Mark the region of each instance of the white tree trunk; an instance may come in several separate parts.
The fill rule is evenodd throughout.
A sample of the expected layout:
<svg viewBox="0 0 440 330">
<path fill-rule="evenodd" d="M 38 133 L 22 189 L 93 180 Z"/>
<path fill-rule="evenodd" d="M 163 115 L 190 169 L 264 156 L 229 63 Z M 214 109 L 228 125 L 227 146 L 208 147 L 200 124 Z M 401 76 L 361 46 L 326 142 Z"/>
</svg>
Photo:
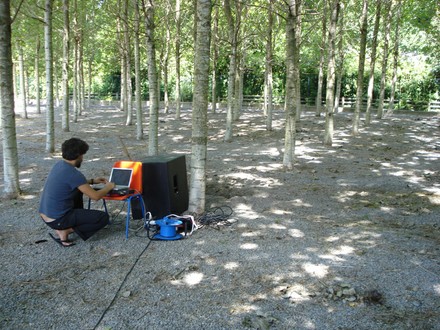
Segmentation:
<svg viewBox="0 0 440 330">
<path fill-rule="evenodd" d="M 62 80 L 63 105 L 62 112 L 62 130 L 65 132 L 69 132 L 69 107 L 70 103 L 69 92 L 69 64 L 70 34 L 69 6 L 69 0 L 63 0 L 64 23 L 63 38 L 63 52 L 62 75 L 63 75 Z"/>
<path fill-rule="evenodd" d="M 322 103 L 322 91 L 324 72 L 324 63 L 326 54 L 327 36 L 327 1 L 323 1 L 323 8 L 322 27 L 322 31 L 320 53 L 320 58 L 318 74 L 318 81 L 316 101 L 316 116 L 319 117 L 321 113 Z"/>
<path fill-rule="evenodd" d="M 192 141 L 191 164 L 189 207 L 189 211 L 198 214 L 204 213 L 205 208 L 206 182 L 206 166 L 207 150 L 208 130 L 207 123 L 209 80 L 210 48 L 211 18 L 211 0 L 198 0 L 197 9 L 197 32 L 194 67 L 194 91 L 192 121 Z"/>
<path fill-rule="evenodd" d="M 224 140 L 227 142 L 231 142 L 233 135 L 233 121 L 235 98 L 235 81 L 237 62 L 237 44 L 234 17 L 233 18 L 230 2 L 229 0 L 225 0 L 224 3 L 225 14 L 227 18 L 228 23 L 229 35 L 229 42 L 231 46 L 230 58 L 228 76 L 227 106 L 226 127 Z"/>
<path fill-rule="evenodd" d="M 286 25 L 286 75 L 285 110 L 286 116 L 284 149 L 283 166 L 289 169 L 293 169 L 296 137 L 296 119 L 297 95 L 298 95 L 296 85 L 300 82 L 295 80 L 297 76 L 296 70 L 298 70 L 299 60 L 295 55 L 298 53 L 297 48 L 298 44 L 296 39 L 297 37 L 298 21 L 297 17 L 300 4 L 300 0 L 289 0 L 288 9 L 288 13 Z"/>
<path fill-rule="evenodd" d="M 140 20 L 139 5 L 138 0 L 133 0 L 133 5 L 135 10 L 134 31 L 134 44 L 135 78 L 135 93 L 136 115 L 136 136 L 137 140 L 143 140 L 143 119 L 142 104 L 141 81 L 140 56 L 140 41 L 139 37 L 140 29 Z"/>
<path fill-rule="evenodd" d="M 364 73 L 365 63 L 366 47 L 368 20 L 368 0 L 363 0 L 362 13 L 361 18 L 360 37 L 360 46 L 358 66 L 357 92 L 356 95 L 356 104 L 353 118 L 352 135 L 359 135 L 359 130 L 360 114 L 362 105 L 363 95 L 363 87 Z"/>
<path fill-rule="evenodd" d="M 374 26 L 372 43 L 371 54 L 369 78 L 367 93 L 367 106 L 365 116 L 365 124 L 370 126 L 371 120 L 371 109 L 373 101 L 374 79 L 374 74 L 376 61 L 377 45 L 377 39 L 379 31 L 381 14 L 381 8 L 382 0 L 377 0 L 376 5 L 376 11 L 375 22 Z"/>
<path fill-rule="evenodd" d="M 181 0 L 176 0 L 175 10 L 176 14 L 175 15 L 176 26 L 175 49 L 176 82 L 175 89 L 175 103 L 176 109 L 175 118 L 178 119 L 180 118 L 181 110 L 181 98 L 180 75 L 180 59 L 181 55 L 180 48 L 181 21 Z"/>
<path fill-rule="evenodd" d="M 26 98 L 26 90 L 25 77 L 25 73 L 24 56 L 22 47 L 19 47 L 19 70 L 20 74 L 19 78 L 20 88 L 20 100 L 23 116 L 23 118 L 28 119 L 27 109 Z"/>
<path fill-rule="evenodd" d="M 6 198 L 14 198 L 18 196 L 20 192 L 19 183 L 18 158 L 16 135 L 16 131 L 14 105 L 13 70 L 11 43 L 11 24 L 10 5 L 9 0 L 5 0 L 0 3 L 0 105 L 1 121 L 0 126 L 2 130 L 3 171 L 4 179 L 4 188 L 3 192 Z"/>
<path fill-rule="evenodd" d="M 46 148 L 46 152 L 53 153 L 55 150 L 55 139 L 54 116 L 53 84 L 53 60 L 52 37 L 52 0 L 46 0 L 45 5 L 45 14 L 44 18 L 45 24 L 44 32 L 45 38 L 45 58 L 46 80 Z"/>
<path fill-rule="evenodd" d="M 336 77 L 335 76 L 335 49 L 336 29 L 338 17 L 340 2 L 339 0 L 334 0 L 332 4 L 331 11 L 330 25 L 329 29 L 328 42 L 328 63 L 327 78 L 326 101 L 326 118 L 324 140 L 325 145 L 331 146 L 333 141 L 334 119 L 334 89 Z"/>
<path fill-rule="evenodd" d="M 158 155 L 158 126 L 159 122 L 158 118 L 159 112 L 159 94 L 157 80 L 157 70 L 154 37 L 154 5 L 153 0 L 144 1 L 144 10 L 146 30 L 146 43 L 148 62 L 148 70 L 149 92 L 150 99 L 149 120 L 149 135 L 148 152 L 150 156 Z"/>
<path fill-rule="evenodd" d="M 401 1 L 398 1 L 397 5 L 396 3 L 397 9 L 395 27 L 394 43 L 393 58 L 393 75 L 391 83 L 391 88 L 389 105 L 387 113 L 387 117 L 393 113 L 394 109 L 395 92 L 396 88 L 398 72 L 399 52 L 399 33 L 401 13 Z"/>
<path fill-rule="evenodd" d="M 391 24 L 391 20 L 392 14 L 391 10 L 392 6 L 392 0 L 385 0 L 385 9 L 384 30 L 384 39 L 383 44 L 384 42 L 383 49 L 382 68 L 380 86 L 380 92 L 379 96 L 377 114 L 377 118 L 381 119 L 383 116 L 383 112 L 385 95 L 385 91 L 386 75 L 388 64 L 389 47 L 389 43 Z"/>
</svg>

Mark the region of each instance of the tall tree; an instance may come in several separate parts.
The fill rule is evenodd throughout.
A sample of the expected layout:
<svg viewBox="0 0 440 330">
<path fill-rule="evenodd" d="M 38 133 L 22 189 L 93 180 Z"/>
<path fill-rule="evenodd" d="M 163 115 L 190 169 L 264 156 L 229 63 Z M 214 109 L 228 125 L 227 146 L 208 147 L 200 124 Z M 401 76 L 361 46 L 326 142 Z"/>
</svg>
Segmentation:
<svg viewBox="0 0 440 330">
<path fill-rule="evenodd" d="M 374 82 L 374 78 L 376 58 L 377 47 L 378 41 L 378 35 L 379 31 L 381 14 L 382 0 L 376 0 L 376 11 L 373 35 L 371 48 L 370 65 L 369 80 L 367 94 L 367 106 L 365 116 L 365 125 L 369 125 L 371 121 L 371 109 L 373 101 Z"/>
<path fill-rule="evenodd" d="M 363 101 L 363 93 L 364 71 L 365 65 L 366 47 L 368 27 L 368 0 L 363 0 L 361 19 L 360 34 L 360 48 L 359 52 L 358 73 L 357 83 L 356 104 L 353 119 L 352 134 L 356 136 L 359 132 L 360 113 Z"/>
<path fill-rule="evenodd" d="M 393 74 L 391 84 L 390 99 L 388 108 L 387 115 L 391 115 L 394 109 L 394 103 L 396 88 L 398 71 L 399 57 L 399 44 L 400 40 L 399 35 L 400 24 L 401 12 L 401 7 L 402 5 L 401 0 L 399 0 L 396 5 L 396 11 L 397 11 L 395 19 L 395 31 L 394 35 L 393 58 Z"/>
<path fill-rule="evenodd" d="M 382 54 L 382 65 L 380 85 L 379 99 L 378 102 L 377 116 L 380 120 L 383 116 L 383 110 L 384 108 L 386 75 L 388 66 L 389 44 L 390 33 L 391 25 L 391 19 L 392 15 L 391 11 L 392 5 L 392 0 L 384 0 L 385 4 L 384 33 L 384 42 Z"/>
<path fill-rule="evenodd" d="M 46 81 L 46 151 L 52 153 L 55 151 L 55 139 L 54 116 L 53 82 L 53 56 L 52 33 L 52 8 L 53 0 L 46 0 L 45 5 L 45 14 L 44 18 L 45 26 L 44 32 L 45 40 L 45 59 Z"/>
<path fill-rule="evenodd" d="M 316 116 L 319 117 L 321 113 L 322 105 L 322 90 L 324 75 L 324 65 L 327 47 L 326 48 L 327 42 L 327 19 L 328 21 L 327 12 L 327 1 L 323 1 L 323 10 L 322 23 L 321 38 L 320 55 L 320 59 L 318 73 L 318 81 L 316 101 Z"/>
<path fill-rule="evenodd" d="M 286 28 L 286 65 L 285 110 L 286 116 L 284 149 L 283 164 L 287 169 L 293 169 L 296 137 L 296 123 L 297 99 L 297 86 L 300 82 L 296 80 L 297 76 L 296 72 L 299 68 L 299 59 L 296 55 L 299 53 L 297 49 L 298 45 L 297 38 L 297 32 L 299 20 L 298 21 L 299 9 L 301 5 L 301 0 L 289 0 L 288 5 Z"/>
<path fill-rule="evenodd" d="M 175 95 L 175 101 L 176 111 L 175 115 L 176 119 L 180 119 L 181 107 L 181 88 L 180 84 L 181 76 L 180 78 L 181 72 L 180 66 L 181 56 L 180 44 L 181 26 L 181 0 L 176 0 L 175 9 L 175 22 L 176 28 L 175 43 L 175 72 L 176 76 Z"/>
<path fill-rule="evenodd" d="M 213 25 L 212 38 L 213 42 L 211 43 L 212 51 L 212 57 L 211 62 L 212 67 L 211 90 L 212 90 L 211 95 L 211 109 L 213 113 L 216 113 L 217 107 L 217 63 L 219 55 L 219 47 L 218 43 L 219 39 L 218 33 L 219 17 L 219 6 L 215 4 L 214 12 Z"/>
<path fill-rule="evenodd" d="M 63 26 L 63 48 L 62 71 L 62 89 L 63 97 L 62 120 L 62 130 L 65 132 L 69 132 L 70 129 L 69 124 L 69 107 L 70 103 L 69 90 L 69 55 L 70 47 L 70 30 L 69 7 L 69 0 L 63 0 L 64 25 Z"/>
<path fill-rule="evenodd" d="M 25 84 L 26 79 L 25 76 L 26 76 L 25 72 L 24 55 L 23 48 L 20 46 L 18 50 L 19 52 L 19 69 L 20 77 L 19 75 L 20 91 L 20 101 L 22 109 L 23 114 L 23 118 L 28 119 L 27 109 L 26 88 L 26 82 Z"/>
<path fill-rule="evenodd" d="M 233 123 L 234 115 L 235 95 L 236 72 L 237 68 L 237 29 L 236 22 L 232 13 L 231 5 L 230 0 L 224 0 L 224 7 L 225 13 L 227 20 L 229 33 L 228 38 L 230 46 L 228 78 L 227 105 L 226 127 L 224 140 L 228 142 L 232 140 L 233 134 Z M 231 0 L 235 3 L 236 0 Z"/>
<path fill-rule="evenodd" d="M 13 74 L 12 49 L 11 44 L 11 29 L 10 0 L 5 0 L 0 2 L 0 105 L 2 137 L 4 183 L 4 195 L 10 198 L 16 197 L 20 194 L 17 144 L 14 105 Z"/>
<path fill-rule="evenodd" d="M 143 120 L 142 103 L 141 80 L 140 54 L 140 40 L 139 36 L 140 32 L 140 19 L 139 0 L 133 0 L 133 4 L 135 13 L 134 26 L 134 53 L 135 75 L 135 94 L 136 116 L 137 121 L 136 124 L 136 138 L 139 140 L 143 139 L 143 125 L 142 127 Z"/>
<path fill-rule="evenodd" d="M 41 95 L 40 90 L 40 74 L 39 70 L 40 58 L 40 47 L 41 49 L 40 42 L 40 38 L 38 35 L 36 42 L 35 58 L 34 63 L 34 77 L 35 84 L 34 82 L 35 87 L 36 107 L 36 112 L 41 115 L 41 104 L 40 99 Z"/>
<path fill-rule="evenodd" d="M 336 76 L 337 74 L 336 82 L 336 86 L 334 107 L 337 113 L 340 101 L 342 85 L 342 81 L 344 73 L 344 61 L 345 57 L 344 42 L 344 29 L 345 31 L 344 22 L 344 10 L 345 6 L 341 1 L 340 5 L 338 23 L 339 30 L 338 37 L 338 57 L 336 63 Z"/>
<path fill-rule="evenodd" d="M 197 7 L 197 32 L 194 65 L 194 91 L 192 121 L 191 166 L 189 207 L 189 211 L 199 214 L 203 213 L 205 209 L 206 173 L 207 144 L 208 136 L 207 118 L 208 106 L 209 80 L 210 54 L 211 20 L 211 0 L 198 0 Z"/>
<path fill-rule="evenodd" d="M 268 6 L 268 20 L 266 46 L 265 76 L 264 103 L 264 107 L 266 114 L 266 130 L 270 131 L 272 130 L 273 108 L 273 63 L 272 65 L 273 57 L 273 10 L 274 0 L 270 0 Z"/>
<path fill-rule="evenodd" d="M 153 0 L 142 0 L 146 30 L 146 43 L 148 62 L 148 71 L 149 93 L 150 104 L 149 115 L 149 138 L 148 151 L 149 155 L 153 156 L 158 154 L 158 146 L 159 104 L 159 94 L 157 80 L 157 71 L 154 35 L 155 35 L 154 14 L 154 4 Z"/>
<path fill-rule="evenodd" d="M 331 146 L 333 141 L 334 119 L 334 111 L 335 107 L 334 100 L 334 89 L 336 77 L 335 76 L 335 50 L 336 30 L 340 5 L 340 0 L 333 0 L 331 6 L 331 12 L 330 25 L 328 35 L 328 64 L 327 77 L 326 100 L 326 118 L 324 140 L 324 145 Z"/>
</svg>

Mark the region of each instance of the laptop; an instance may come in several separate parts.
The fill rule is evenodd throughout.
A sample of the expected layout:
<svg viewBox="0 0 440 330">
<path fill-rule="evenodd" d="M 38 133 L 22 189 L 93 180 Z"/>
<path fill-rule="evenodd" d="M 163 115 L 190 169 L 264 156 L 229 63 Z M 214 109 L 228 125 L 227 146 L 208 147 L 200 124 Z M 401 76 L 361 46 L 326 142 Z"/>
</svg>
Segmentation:
<svg viewBox="0 0 440 330">
<path fill-rule="evenodd" d="M 115 183 L 115 187 L 113 188 L 112 192 L 116 192 L 125 190 L 129 189 L 131 182 L 133 169 L 131 168 L 112 168 L 110 176 L 109 181 Z M 102 184 L 96 184 L 92 187 L 96 190 L 100 190 L 106 185 L 101 183 Z"/>
</svg>

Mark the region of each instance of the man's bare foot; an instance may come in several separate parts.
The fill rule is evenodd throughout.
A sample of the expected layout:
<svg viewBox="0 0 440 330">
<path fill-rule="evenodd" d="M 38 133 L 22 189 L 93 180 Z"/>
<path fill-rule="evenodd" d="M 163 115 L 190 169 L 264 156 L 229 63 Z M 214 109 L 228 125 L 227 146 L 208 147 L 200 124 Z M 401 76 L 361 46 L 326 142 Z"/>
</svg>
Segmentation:
<svg viewBox="0 0 440 330">
<path fill-rule="evenodd" d="M 59 238 L 62 242 L 69 242 L 68 237 L 69 234 L 74 232 L 73 228 L 67 228 L 69 229 L 61 230 L 55 230 Z"/>
</svg>

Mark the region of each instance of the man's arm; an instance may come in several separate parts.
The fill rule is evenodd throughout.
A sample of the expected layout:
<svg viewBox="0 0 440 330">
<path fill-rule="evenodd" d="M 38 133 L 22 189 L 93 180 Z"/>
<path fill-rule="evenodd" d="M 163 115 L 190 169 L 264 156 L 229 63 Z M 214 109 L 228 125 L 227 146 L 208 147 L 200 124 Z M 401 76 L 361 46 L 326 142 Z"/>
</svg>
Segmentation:
<svg viewBox="0 0 440 330">
<path fill-rule="evenodd" d="M 85 184 L 79 186 L 78 188 L 82 193 L 86 195 L 93 200 L 97 201 L 98 200 L 105 196 L 114 188 L 115 184 L 112 182 L 107 182 L 103 188 L 99 190 L 96 190 L 91 187 L 89 183 L 85 183 Z M 94 183 L 98 183 L 100 182 L 96 182 Z"/>
</svg>

